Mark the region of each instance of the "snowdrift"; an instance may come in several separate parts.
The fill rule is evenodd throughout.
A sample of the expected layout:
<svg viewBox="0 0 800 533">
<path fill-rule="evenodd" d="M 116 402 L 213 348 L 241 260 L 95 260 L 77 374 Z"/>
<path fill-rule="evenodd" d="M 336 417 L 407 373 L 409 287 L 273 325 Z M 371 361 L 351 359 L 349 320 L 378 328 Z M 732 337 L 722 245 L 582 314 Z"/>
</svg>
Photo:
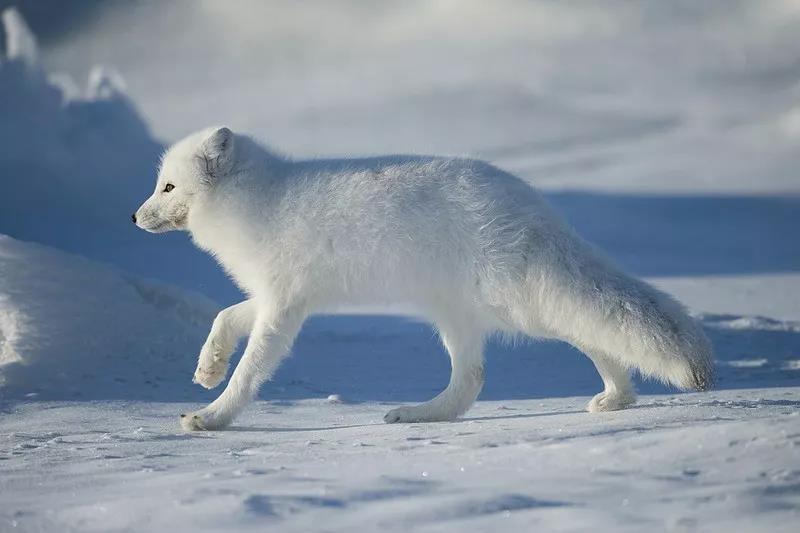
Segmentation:
<svg viewBox="0 0 800 533">
<path fill-rule="evenodd" d="M 132 272 L 177 283 L 186 287 L 196 288 L 224 300 L 232 297 L 236 292 L 210 258 L 196 250 L 184 235 L 167 235 L 162 238 L 154 238 L 131 225 L 130 215 L 151 192 L 162 144 L 153 139 L 134 105 L 124 92 L 124 82 L 113 70 L 97 67 L 91 71 L 86 89 L 80 90 L 71 78 L 46 73 L 39 62 L 36 40 L 17 11 L 8 8 L 2 16 L 7 38 L 7 58 L 0 57 L 0 174 L 0 233 L 53 246 L 95 259 L 112 262 Z"/>
<path fill-rule="evenodd" d="M 189 382 L 195 354 L 201 345 L 217 309 L 216 304 L 201 295 L 135 277 L 118 269 L 40 245 L 21 242 L 0 234 L 0 397 L 37 399 L 148 398 L 186 398 L 195 387 Z"/>
<path fill-rule="evenodd" d="M 148 190 L 147 178 L 152 174 L 161 146 L 150 137 L 146 126 L 124 93 L 120 76 L 101 68 L 92 70 L 87 88 L 81 93 L 68 78 L 49 78 L 38 62 L 35 40 L 16 11 L 7 9 L 2 15 L 8 38 L 6 59 L 0 63 L 0 141 L 0 166 L 3 178 L 0 182 L 0 225 L 4 232 L 67 248 L 87 248 L 101 237 L 126 234 L 121 228 L 135 195 Z"/>
</svg>

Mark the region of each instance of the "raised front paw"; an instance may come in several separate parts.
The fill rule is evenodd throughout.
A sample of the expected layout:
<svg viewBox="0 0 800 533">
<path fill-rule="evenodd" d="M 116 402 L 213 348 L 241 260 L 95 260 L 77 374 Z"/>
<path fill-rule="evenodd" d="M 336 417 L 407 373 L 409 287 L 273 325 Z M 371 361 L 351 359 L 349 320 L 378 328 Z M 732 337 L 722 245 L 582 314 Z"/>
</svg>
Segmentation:
<svg viewBox="0 0 800 533">
<path fill-rule="evenodd" d="M 214 364 L 210 367 L 206 368 L 198 366 L 194 374 L 192 381 L 202 386 L 207 389 L 211 389 L 219 385 L 225 378 L 228 364 Z"/>
<path fill-rule="evenodd" d="M 180 423 L 183 430 L 190 431 L 206 431 L 223 429 L 229 425 L 231 421 L 230 417 L 222 416 L 218 413 L 203 408 L 202 410 L 192 413 L 180 415 Z"/>
<path fill-rule="evenodd" d="M 212 352 L 204 347 L 199 358 L 197 367 L 193 377 L 193 382 L 199 384 L 205 388 L 211 389 L 219 385 L 225 378 L 229 364 L 228 359 Z"/>
</svg>

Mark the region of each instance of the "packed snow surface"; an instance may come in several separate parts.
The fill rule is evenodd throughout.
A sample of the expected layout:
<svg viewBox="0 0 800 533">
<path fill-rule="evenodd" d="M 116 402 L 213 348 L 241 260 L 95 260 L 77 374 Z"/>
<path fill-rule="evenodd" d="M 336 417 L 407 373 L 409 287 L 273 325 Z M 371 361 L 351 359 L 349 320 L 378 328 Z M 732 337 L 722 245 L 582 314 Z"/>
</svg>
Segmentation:
<svg viewBox="0 0 800 533">
<path fill-rule="evenodd" d="M 0 445 L 0 529 L 30 531 L 354 531 L 643 531 L 796 531 L 800 493 L 800 391 L 795 387 L 642 398 L 637 408 L 594 416 L 582 411 L 586 398 L 482 401 L 460 422 L 404 425 L 383 425 L 384 402 L 331 403 L 323 399 L 258 402 L 230 431 L 188 434 L 177 431 L 176 412 L 194 407 L 181 403 L 100 401 L 19 404 L 5 412 Z"/>
</svg>

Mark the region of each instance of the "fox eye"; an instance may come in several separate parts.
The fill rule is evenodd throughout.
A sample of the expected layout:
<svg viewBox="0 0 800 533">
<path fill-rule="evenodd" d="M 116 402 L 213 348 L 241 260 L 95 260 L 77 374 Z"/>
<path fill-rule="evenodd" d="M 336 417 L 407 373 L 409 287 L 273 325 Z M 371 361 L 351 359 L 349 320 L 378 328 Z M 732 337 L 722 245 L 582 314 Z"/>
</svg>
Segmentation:
<svg viewBox="0 0 800 533">
<path fill-rule="evenodd" d="M 173 184 L 167 183 L 163 191 L 164 192 L 168 193 L 172 191 L 175 188 Z"/>
</svg>

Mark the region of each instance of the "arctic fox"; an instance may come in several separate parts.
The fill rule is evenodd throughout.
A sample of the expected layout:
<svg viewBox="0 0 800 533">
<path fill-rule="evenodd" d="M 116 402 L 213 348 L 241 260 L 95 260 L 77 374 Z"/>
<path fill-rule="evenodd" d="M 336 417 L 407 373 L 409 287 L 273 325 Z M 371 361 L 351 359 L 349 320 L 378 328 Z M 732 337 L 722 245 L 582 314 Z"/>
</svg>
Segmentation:
<svg viewBox="0 0 800 533">
<path fill-rule="evenodd" d="M 288 352 L 306 316 L 341 304 L 410 303 L 437 329 L 451 360 L 452 374 L 446 389 L 427 403 L 390 410 L 383 419 L 389 423 L 453 420 L 466 412 L 478 396 L 484 381 L 483 347 L 487 336 L 495 332 L 559 339 L 574 345 L 593 361 L 605 386 L 587 405 L 589 412 L 623 409 L 636 401 L 629 373 L 633 370 L 684 389 L 709 389 L 713 380 L 712 349 L 702 330 L 675 300 L 614 267 L 556 216 L 532 187 L 522 180 L 487 163 L 472 159 L 400 155 L 360 159 L 294 161 L 274 154 L 251 138 L 221 127 L 196 132 L 167 149 L 154 192 L 131 218 L 139 227 L 151 232 L 187 230 L 196 244 L 213 255 L 249 298 L 220 312 L 200 353 L 193 381 L 209 389 L 224 381 L 232 354 L 242 336 L 250 336 L 244 353 L 221 396 L 201 410 L 181 417 L 182 428 L 189 430 L 224 429 L 254 397 Z"/>
</svg>

